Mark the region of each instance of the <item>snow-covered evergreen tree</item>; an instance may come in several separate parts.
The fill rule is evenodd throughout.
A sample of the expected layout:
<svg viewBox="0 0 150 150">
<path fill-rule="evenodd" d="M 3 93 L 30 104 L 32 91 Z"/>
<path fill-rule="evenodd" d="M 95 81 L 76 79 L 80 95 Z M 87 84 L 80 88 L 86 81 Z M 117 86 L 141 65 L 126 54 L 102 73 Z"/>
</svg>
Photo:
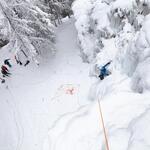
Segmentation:
<svg viewBox="0 0 150 150">
<path fill-rule="evenodd" d="M 104 43 L 101 38 L 108 39 L 115 37 L 119 37 L 123 33 L 123 29 L 127 24 L 131 26 L 133 30 L 132 31 L 133 34 L 141 29 L 143 20 L 145 16 L 149 14 L 149 1 L 143 0 L 126 0 L 128 1 L 118 0 L 115 1 L 111 0 L 90 0 L 86 1 L 82 0 L 76 0 L 73 6 L 73 9 L 75 17 L 77 21 L 76 23 L 76 27 L 78 31 L 78 36 L 80 45 L 83 53 L 83 57 L 87 59 L 86 60 L 90 62 L 91 61 L 95 58 L 96 54 L 103 50 Z M 118 38 L 120 46 L 125 39 L 122 42 L 120 38 Z M 123 37 L 126 38 L 126 36 Z"/>
<path fill-rule="evenodd" d="M 13 53 L 18 55 L 17 56 L 21 59 L 27 59 L 34 60 L 38 65 L 38 57 L 47 50 L 52 51 L 54 51 L 54 44 L 55 38 L 53 28 L 54 28 L 50 21 L 51 17 L 50 14 L 48 14 L 44 12 L 38 7 L 31 2 L 25 0 L 21 1 L 15 0 L 5 0 L 7 1 L 2 0 L 0 3 L 0 8 L 3 15 L 3 20 L 5 21 L 5 25 L 10 32 L 9 39 L 5 41 L 9 40 L 12 46 Z"/>
<path fill-rule="evenodd" d="M 44 5 L 46 5 L 49 10 L 48 12 L 51 14 L 52 14 L 52 18 L 51 18 L 55 25 L 56 26 L 59 24 L 61 24 L 61 20 L 62 18 L 68 16 L 69 18 L 72 13 L 71 7 L 73 0 L 41 0 L 41 3 L 42 1 Z"/>
</svg>

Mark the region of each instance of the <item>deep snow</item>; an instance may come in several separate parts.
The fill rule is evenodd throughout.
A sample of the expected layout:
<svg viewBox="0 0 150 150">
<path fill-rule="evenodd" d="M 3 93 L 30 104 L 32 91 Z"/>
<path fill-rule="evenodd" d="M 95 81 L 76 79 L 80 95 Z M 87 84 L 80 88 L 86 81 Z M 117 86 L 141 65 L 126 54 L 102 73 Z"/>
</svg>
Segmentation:
<svg viewBox="0 0 150 150">
<path fill-rule="evenodd" d="M 111 59 L 113 60 L 111 67 L 112 74 L 101 82 L 98 79 L 92 86 L 90 93 L 91 99 L 95 100 L 99 98 L 100 99 L 104 116 L 104 120 L 107 132 L 109 144 L 111 150 L 142 150 L 140 149 L 148 150 L 150 149 L 149 134 L 150 128 L 149 123 L 150 107 L 149 78 L 149 58 L 149 46 L 148 42 L 149 36 L 146 36 L 149 30 L 148 26 L 149 22 L 148 16 L 147 16 L 140 31 L 138 33 L 138 38 L 129 22 L 125 18 L 125 25 L 119 33 L 118 39 L 108 34 L 102 40 L 104 46 L 102 50 L 100 50 L 95 60 L 98 66 L 103 65 Z M 91 104 L 81 108 L 76 112 L 63 117 L 53 128 L 49 130 L 49 135 L 46 140 L 44 150 L 104 150 L 105 148 L 102 130 L 99 120 L 98 102 L 96 101 Z M 93 39 L 90 37 L 94 37 L 93 33 L 97 34 L 98 32 L 96 26 L 102 22 L 105 23 L 96 10 L 94 14 L 99 18 L 98 23 L 91 29 L 95 29 L 95 32 L 90 29 L 92 22 L 91 17 L 94 9 L 103 5 L 98 5 L 99 0 L 95 1 L 95 5 L 93 5 L 93 0 L 84 1 L 82 2 L 79 0 L 74 7 L 76 22 L 76 27 L 78 31 L 78 38 L 83 54 L 91 59 L 92 54 L 94 50 L 92 52 Z M 129 69 L 130 74 L 134 70 L 131 69 L 137 69 L 134 77 L 135 79 L 133 84 L 133 78 L 126 73 Z M 148 59 L 142 65 L 138 61 L 144 59 Z M 96 36 L 95 41 L 100 39 L 100 36 Z M 91 70 L 91 76 L 96 76 L 92 74 L 95 68 Z M 105 7 L 102 11 L 106 13 Z M 118 25 L 116 23 L 116 28 L 118 29 Z M 113 19 L 114 23 L 117 22 Z M 107 6 L 111 8 L 111 5 Z M 137 56 L 137 61 L 135 61 Z M 136 68 L 138 64 L 140 65 Z M 131 46 L 127 45 L 131 44 Z M 135 85 L 135 87 L 131 86 Z"/>
<path fill-rule="evenodd" d="M 11 69 L 12 77 L 7 80 L 6 84 L 0 86 L 0 129 L 0 149 L 9 150 L 91 150 L 101 150 L 105 149 L 102 128 L 100 123 L 98 105 L 96 98 L 100 98 L 101 102 L 104 119 L 110 147 L 111 150 L 150 150 L 149 135 L 150 128 L 149 124 L 150 120 L 149 116 L 150 114 L 150 95 L 148 90 L 141 94 L 133 92 L 131 88 L 131 79 L 126 75 L 120 73 L 115 67 L 115 62 L 112 66 L 112 75 L 106 78 L 102 82 L 96 79 L 90 90 L 91 80 L 88 76 L 89 69 L 89 65 L 82 62 L 76 40 L 77 36 L 74 25 L 74 20 L 64 20 L 64 23 L 57 30 L 57 42 L 56 46 L 58 51 L 52 57 L 50 53 L 47 53 L 43 62 L 37 69 L 33 64 L 31 64 L 25 68 L 16 65 L 12 58 L 13 68 Z M 6 54 L 7 46 L 1 50 L 0 61 L 7 57 L 8 53 Z M 109 49 L 109 45 L 113 45 L 113 40 L 109 41 L 105 41 L 105 45 L 108 45 L 108 49 L 112 55 L 108 55 L 114 57 L 113 53 L 115 49 Z M 104 63 L 105 59 L 109 59 L 107 55 L 99 55 L 99 59 L 100 63 Z M 96 100 L 89 104 L 88 98 Z"/>
<path fill-rule="evenodd" d="M 74 19 L 65 19 L 63 24 L 56 30 L 56 44 L 57 52 L 52 56 L 48 52 L 44 60 L 39 67 L 34 66 L 34 64 L 30 64 L 25 68 L 16 64 L 14 58 L 8 50 L 8 47 L 1 49 L 0 62 L 2 65 L 2 61 L 9 56 L 10 56 L 13 67 L 10 71 L 12 72 L 12 76 L 6 80 L 6 84 L 0 86 L 0 144 L 0 150 L 42 150 L 43 144 L 47 138 L 48 132 L 50 128 L 52 128 L 61 117 L 78 110 L 81 107 L 89 103 L 87 98 L 88 92 L 90 85 L 90 79 L 88 76 L 89 68 L 88 64 L 82 62 L 76 40 L 77 38 L 76 31 L 74 25 Z"/>
</svg>

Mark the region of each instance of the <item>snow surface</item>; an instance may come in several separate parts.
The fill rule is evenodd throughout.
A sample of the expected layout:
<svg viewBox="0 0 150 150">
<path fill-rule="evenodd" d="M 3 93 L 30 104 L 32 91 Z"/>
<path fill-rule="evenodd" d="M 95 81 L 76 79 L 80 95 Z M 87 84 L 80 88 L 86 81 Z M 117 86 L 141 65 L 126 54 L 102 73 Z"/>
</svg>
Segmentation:
<svg viewBox="0 0 150 150">
<path fill-rule="evenodd" d="M 77 34 L 74 25 L 74 20 L 64 20 L 64 24 L 57 29 L 57 42 L 56 46 L 58 50 L 55 56 L 51 56 L 48 52 L 46 58 L 42 64 L 37 68 L 31 63 L 27 68 L 13 65 L 12 71 L 12 78 L 8 79 L 6 85 L 1 85 L 1 117 L 0 146 L 5 150 L 13 150 L 11 149 L 23 150 L 105 150 L 105 145 L 97 100 L 101 101 L 102 110 L 109 144 L 111 150 L 150 150 L 149 136 L 150 128 L 149 124 L 150 120 L 149 116 L 150 114 L 149 71 L 149 58 L 149 16 L 141 18 L 142 26 L 137 30 L 130 22 L 126 15 L 128 15 L 122 9 L 117 12 L 117 14 L 113 14 L 114 10 L 111 11 L 111 5 L 107 5 L 106 12 L 110 11 L 114 27 L 109 29 L 110 23 L 106 18 L 107 15 L 96 21 L 96 25 L 93 25 L 94 17 L 96 17 L 99 5 L 99 0 L 93 0 L 83 1 L 82 5 L 79 5 L 79 10 L 78 9 L 79 0 L 78 4 L 74 5 L 74 9 L 78 10 L 75 14 L 76 19 L 76 27 L 78 31 L 78 37 L 80 45 L 83 49 L 83 53 L 79 54 L 79 48 L 77 45 Z M 102 81 L 94 77 L 98 74 L 93 75 L 94 84 L 89 78 L 88 73 L 90 68 L 89 65 L 82 62 L 80 55 L 84 57 L 89 57 L 89 62 L 95 59 L 94 65 L 100 66 L 103 65 L 111 59 L 113 61 L 109 69 L 113 73 Z M 6 57 L 6 46 L 2 51 L 0 61 Z M 105 19 L 106 29 L 98 24 Z M 106 3 L 102 8 L 100 14 L 104 14 Z M 121 15 L 125 15 L 126 19 L 119 20 Z M 97 45 L 100 49 L 92 50 Z M 121 26 L 119 32 L 115 27 Z M 123 3 L 122 7 L 125 8 L 127 3 Z M 100 42 L 104 43 L 101 49 L 100 47 Z M 146 72 L 143 79 L 142 72 Z M 123 1 L 118 0 L 119 4 Z M 92 42 L 96 40 L 96 44 Z"/>
<path fill-rule="evenodd" d="M 97 100 L 100 98 L 109 145 L 111 150 L 150 150 L 149 133 L 150 129 L 149 125 L 150 121 L 149 117 L 150 113 L 149 72 L 149 54 L 150 50 L 149 39 L 149 11 L 147 11 L 149 1 L 132 1 L 117 0 L 115 1 L 111 0 L 107 3 L 102 0 L 77 0 L 73 6 L 74 13 L 76 20 L 76 27 L 78 34 L 79 43 L 81 47 L 81 51 L 84 59 L 87 59 L 88 62 L 94 62 L 94 66 L 90 73 L 93 78 L 99 73 L 94 73 L 94 69 L 107 63 L 110 59 L 114 61 L 110 64 L 111 75 L 102 81 L 96 79 L 90 90 L 90 97 L 93 103 L 80 108 L 77 112 L 68 115 L 62 118 L 53 128 L 49 130 L 49 135 L 45 141 L 44 150 L 102 150 L 106 149 L 99 113 Z M 101 41 L 103 45 L 101 48 L 100 46 Z M 100 16 L 104 13 L 103 17 Z"/>
<path fill-rule="evenodd" d="M 102 82 L 98 80 L 92 87 L 90 91 L 91 95 L 91 100 L 93 97 L 93 103 L 80 108 L 77 112 L 70 114 L 61 118 L 53 128 L 49 130 L 49 135 L 45 141 L 44 150 L 91 150 L 102 150 L 106 148 L 105 145 L 104 137 L 102 128 L 102 124 L 100 120 L 99 110 L 98 103 L 96 98 L 100 98 L 104 121 L 105 125 L 109 143 L 110 150 L 139 150 L 143 149 L 145 150 L 149 150 L 149 134 L 150 128 L 149 124 L 150 120 L 149 118 L 150 112 L 150 95 L 148 91 L 143 94 L 135 93 L 130 89 L 130 81 L 127 76 L 123 76 L 118 72 L 113 72 L 112 76 L 108 77 Z"/>
<path fill-rule="evenodd" d="M 0 150 L 43 150 L 43 144 L 47 138 L 48 132 L 56 123 L 61 117 L 66 115 L 75 111 L 80 107 L 89 103 L 87 96 L 91 82 L 89 76 L 88 78 L 89 65 L 82 62 L 76 40 L 77 38 L 77 34 L 74 25 L 74 19 L 65 19 L 63 24 L 56 30 L 57 39 L 56 37 L 57 45 L 56 43 L 57 53 L 53 56 L 48 52 L 44 60 L 38 68 L 35 64 L 30 64 L 25 68 L 16 64 L 14 58 L 9 51 L 9 47 L 5 47 L 1 50 L 0 61 L 1 66 L 4 59 L 10 57 L 13 66 L 10 70 L 12 74 L 11 78 L 6 78 L 6 84 L 0 84 Z"/>
</svg>

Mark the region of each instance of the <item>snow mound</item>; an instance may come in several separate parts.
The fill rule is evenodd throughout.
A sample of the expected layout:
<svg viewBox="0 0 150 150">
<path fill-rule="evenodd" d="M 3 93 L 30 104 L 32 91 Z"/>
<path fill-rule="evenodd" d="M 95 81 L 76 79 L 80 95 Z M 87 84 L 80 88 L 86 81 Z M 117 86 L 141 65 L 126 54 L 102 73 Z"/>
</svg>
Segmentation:
<svg viewBox="0 0 150 150">
<path fill-rule="evenodd" d="M 144 95 L 138 94 L 134 94 L 130 91 L 124 91 L 124 89 L 117 91 L 116 84 L 115 86 L 113 82 L 112 88 L 114 88 L 112 93 L 108 92 L 102 100 L 101 103 L 105 125 L 107 133 L 110 149 L 115 150 L 125 150 L 129 148 L 129 146 L 131 150 L 141 150 L 141 148 L 148 150 L 149 136 L 147 131 L 150 131 L 150 128 L 148 124 L 149 120 L 148 116 L 150 115 L 150 108 L 149 93 Z M 101 120 L 100 121 L 99 108 L 96 100 L 92 105 L 93 106 L 89 105 L 79 109 L 77 112 L 68 115 L 64 117 L 59 121 L 55 127 L 50 130 L 46 143 L 50 143 L 46 146 L 44 150 L 51 150 L 49 149 L 56 150 L 60 149 L 63 150 L 70 150 L 68 149 L 76 150 L 80 150 L 80 149 L 84 150 L 105 149 L 105 144 Z M 120 89 L 123 86 L 128 86 L 128 83 L 123 83 L 123 82 L 119 84 Z M 117 87 L 119 83 L 116 83 Z"/>
</svg>

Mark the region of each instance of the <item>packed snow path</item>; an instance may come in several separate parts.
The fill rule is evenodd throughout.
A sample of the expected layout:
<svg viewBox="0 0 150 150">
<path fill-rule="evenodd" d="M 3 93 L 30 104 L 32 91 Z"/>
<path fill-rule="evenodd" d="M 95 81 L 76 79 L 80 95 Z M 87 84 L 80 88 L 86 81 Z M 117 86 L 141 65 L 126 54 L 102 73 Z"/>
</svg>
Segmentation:
<svg viewBox="0 0 150 150">
<path fill-rule="evenodd" d="M 43 150 L 43 144 L 50 128 L 55 125 L 56 121 L 62 116 L 75 111 L 80 107 L 88 103 L 87 98 L 88 88 L 90 84 L 90 80 L 88 76 L 88 71 L 89 69 L 88 64 L 83 63 L 80 57 L 80 53 L 77 44 L 77 37 L 73 19 L 65 21 L 57 30 L 56 46 L 57 50 L 56 54 L 52 57 L 48 52 L 45 59 L 40 66 L 36 68 L 33 64 L 31 64 L 25 68 L 22 66 L 17 65 L 13 61 L 12 76 L 11 78 L 7 80 L 6 84 L 0 86 L 0 129 L 0 150 Z M 2 51 L 0 60 L 4 60 L 8 54 L 6 56 L 6 52 Z"/>
</svg>

